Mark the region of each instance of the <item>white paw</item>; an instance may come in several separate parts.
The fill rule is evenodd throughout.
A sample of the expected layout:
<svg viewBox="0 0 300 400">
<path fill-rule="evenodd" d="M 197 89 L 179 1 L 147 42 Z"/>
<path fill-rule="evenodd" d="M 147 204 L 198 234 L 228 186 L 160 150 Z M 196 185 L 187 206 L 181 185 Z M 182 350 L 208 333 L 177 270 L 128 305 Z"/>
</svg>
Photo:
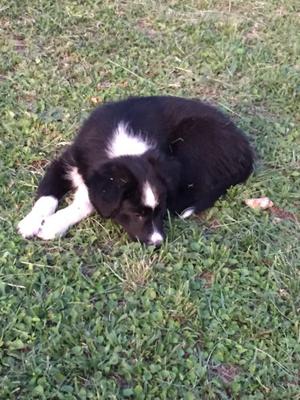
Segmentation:
<svg viewBox="0 0 300 400">
<path fill-rule="evenodd" d="M 43 217 L 36 215 L 30 212 L 27 216 L 20 221 L 17 227 L 18 231 L 22 236 L 24 238 L 28 238 L 32 237 L 36 235 L 40 229 L 43 221 Z"/>
<path fill-rule="evenodd" d="M 40 228 L 37 234 L 37 237 L 44 240 L 50 240 L 63 236 L 66 232 L 68 228 L 69 227 L 61 217 L 59 213 L 57 213 L 45 218 L 43 223 Z"/>
<path fill-rule="evenodd" d="M 195 209 L 194 207 L 189 207 L 182 211 L 182 212 L 179 216 L 179 218 L 184 219 L 188 218 L 189 217 L 194 213 Z"/>
<path fill-rule="evenodd" d="M 58 201 L 55 197 L 51 196 L 41 196 L 35 203 L 32 209 L 28 215 L 23 219 L 19 223 L 17 228 L 19 233 L 25 238 L 29 238 L 37 235 L 42 225 L 43 221 L 45 217 L 54 213 L 58 203 Z"/>
</svg>

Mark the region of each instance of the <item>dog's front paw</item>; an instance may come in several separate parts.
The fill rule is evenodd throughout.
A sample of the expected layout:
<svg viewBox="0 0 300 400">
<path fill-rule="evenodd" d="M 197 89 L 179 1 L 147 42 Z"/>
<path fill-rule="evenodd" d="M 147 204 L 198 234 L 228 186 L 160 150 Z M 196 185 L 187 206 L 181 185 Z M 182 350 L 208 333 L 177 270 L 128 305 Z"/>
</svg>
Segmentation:
<svg viewBox="0 0 300 400">
<path fill-rule="evenodd" d="M 20 221 L 17 227 L 18 231 L 24 239 L 25 238 L 29 238 L 35 236 L 39 231 L 42 225 L 43 219 L 41 216 L 36 215 L 32 213 L 30 213 Z"/>
<path fill-rule="evenodd" d="M 59 214 L 53 214 L 52 216 L 46 217 L 37 234 L 37 237 L 44 240 L 50 240 L 63 236 L 66 232 L 68 228 L 68 226 Z"/>
</svg>

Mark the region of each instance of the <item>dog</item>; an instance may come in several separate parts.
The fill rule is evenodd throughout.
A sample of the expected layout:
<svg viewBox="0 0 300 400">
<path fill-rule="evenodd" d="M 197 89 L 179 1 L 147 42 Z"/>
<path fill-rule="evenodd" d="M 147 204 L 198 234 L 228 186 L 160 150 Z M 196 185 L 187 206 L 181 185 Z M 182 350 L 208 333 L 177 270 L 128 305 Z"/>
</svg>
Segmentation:
<svg viewBox="0 0 300 400">
<path fill-rule="evenodd" d="M 198 213 L 212 206 L 217 199 L 224 194 L 229 187 L 244 182 L 252 172 L 254 159 L 253 151 L 246 136 L 231 120 L 215 107 L 199 100 L 168 96 L 155 96 L 153 97 L 133 97 L 116 102 L 108 102 L 95 109 L 83 125 L 74 141 L 60 156 L 51 163 L 38 187 L 36 200 L 31 211 L 18 225 L 19 233 L 25 238 L 36 237 L 48 240 L 63 236 L 69 228 L 96 211 L 104 218 L 110 218 L 123 227 L 130 237 L 148 245 L 160 246 L 165 237 L 163 224 L 167 211 L 185 219 L 194 213 Z M 56 211 L 59 201 L 71 190 L 75 190 L 73 202 L 65 208 Z"/>
</svg>

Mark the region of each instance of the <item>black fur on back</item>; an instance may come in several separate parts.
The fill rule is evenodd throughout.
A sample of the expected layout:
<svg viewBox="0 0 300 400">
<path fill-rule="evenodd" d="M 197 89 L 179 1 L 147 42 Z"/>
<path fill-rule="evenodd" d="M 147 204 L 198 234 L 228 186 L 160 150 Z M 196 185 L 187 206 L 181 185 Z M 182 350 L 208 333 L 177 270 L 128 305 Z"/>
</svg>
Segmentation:
<svg viewBox="0 0 300 400">
<path fill-rule="evenodd" d="M 153 168 L 160 174 L 164 176 L 168 187 L 168 195 L 167 206 L 172 213 L 180 213 L 187 207 L 194 206 L 198 212 L 211 206 L 231 186 L 245 181 L 253 170 L 253 152 L 246 137 L 229 118 L 214 107 L 197 100 L 174 97 L 136 97 L 113 103 L 108 103 L 97 108 L 85 123 L 70 149 L 74 160 L 84 178 L 88 179 L 101 165 L 108 161 L 106 151 L 107 143 L 117 125 L 121 121 L 126 121 L 135 134 L 142 133 L 156 144 L 156 149 L 150 154 L 145 155 L 152 161 Z M 127 163 L 131 162 L 128 157 Z"/>
</svg>

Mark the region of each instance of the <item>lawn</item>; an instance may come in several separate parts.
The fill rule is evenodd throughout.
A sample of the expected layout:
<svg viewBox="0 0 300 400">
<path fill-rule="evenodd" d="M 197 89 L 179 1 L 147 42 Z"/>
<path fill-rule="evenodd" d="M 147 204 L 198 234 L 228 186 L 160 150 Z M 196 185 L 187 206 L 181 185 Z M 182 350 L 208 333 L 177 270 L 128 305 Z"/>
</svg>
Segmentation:
<svg viewBox="0 0 300 400">
<path fill-rule="evenodd" d="M 239 1 L 187 0 L 149 1 L 2 0 L 0 7 L 0 207 L 0 399 L 10 399 L 193 399 L 300 399 L 300 236 L 299 221 L 300 193 L 300 8 L 298 0 Z M 170 218 L 166 221 L 167 241 L 159 251 L 129 241 L 120 227 L 95 216 L 71 229 L 66 238 L 49 242 L 23 240 L 16 232 L 16 224 L 30 209 L 37 184 L 47 163 L 71 140 L 82 121 L 96 104 L 133 95 L 170 94 L 201 98 L 219 105 L 249 136 L 257 151 L 256 171 L 246 184 L 233 188 L 207 212 L 185 221 Z M 254 211 L 243 203 L 247 197 L 269 196 L 277 207 L 271 211 Z"/>
</svg>

